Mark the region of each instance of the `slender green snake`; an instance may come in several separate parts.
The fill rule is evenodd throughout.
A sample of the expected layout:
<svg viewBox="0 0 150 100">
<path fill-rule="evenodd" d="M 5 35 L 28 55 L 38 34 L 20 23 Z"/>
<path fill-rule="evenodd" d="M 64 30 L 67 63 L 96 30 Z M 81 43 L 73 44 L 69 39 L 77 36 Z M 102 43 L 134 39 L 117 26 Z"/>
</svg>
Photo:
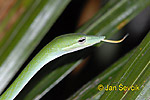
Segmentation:
<svg viewBox="0 0 150 100">
<path fill-rule="evenodd" d="M 79 33 L 70 33 L 72 34 L 68 34 L 60 36 L 57 37 L 44 47 L 29 63 L 24 69 L 21 73 L 11 85 L 5 92 L 1 95 L 0 100 L 13 100 L 19 93 L 29 81 L 44 65 L 53 60 L 65 54 L 66 54 L 80 50 L 93 45 L 102 41 L 112 43 L 119 43 L 123 41 L 127 36 L 127 35 L 122 39 L 117 41 L 109 40 L 105 40 L 105 36 L 97 36 L 87 35 Z"/>
</svg>

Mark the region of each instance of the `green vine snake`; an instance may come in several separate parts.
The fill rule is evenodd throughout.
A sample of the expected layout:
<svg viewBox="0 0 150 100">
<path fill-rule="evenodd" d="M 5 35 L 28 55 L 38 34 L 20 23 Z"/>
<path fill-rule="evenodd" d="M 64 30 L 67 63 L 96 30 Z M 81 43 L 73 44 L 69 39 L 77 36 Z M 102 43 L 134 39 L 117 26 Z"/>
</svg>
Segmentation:
<svg viewBox="0 0 150 100">
<path fill-rule="evenodd" d="M 21 73 L 11 85 L 5 92 L 1 95 L 0 100 L 13 100 L 19 93 L 29 81 L 44 65 L 53 60 L 65 54 L 66 54 L 80 50 L 93 45 L 102 41 L 104 42 L 115 43 L 119 43 L 123 41 L 127 36 L 126 34 L 123 39 L 116 41 L 111 40 L 107 40 L 106 41 L 105 36 L 95 36 L 87 35 L 79 33 L 70 33 L 72 34 L 68 34 L 60 36 L 57 37 L 44 47 L 29 63 L 24 69 Z"/>
</svg>

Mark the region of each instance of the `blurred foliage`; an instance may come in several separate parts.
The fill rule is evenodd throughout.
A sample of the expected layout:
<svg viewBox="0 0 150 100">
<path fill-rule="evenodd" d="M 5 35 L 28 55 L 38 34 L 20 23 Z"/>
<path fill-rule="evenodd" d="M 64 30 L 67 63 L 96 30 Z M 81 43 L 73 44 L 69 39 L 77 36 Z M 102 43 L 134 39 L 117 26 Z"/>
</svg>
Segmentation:
<svg viewBox="0 0 150 100">
<path fill-rule="evenodd" d="M 20 68 L 27 58 L 35 48 L 46 33 L 49 29 L 54 23 L 58 17 L 62 12 L 70 0 L 60 1 L 62 0 L 54 0 L 56 1 L 50 0 L 43 0 L 45 1 L 39 0 L 34 1 L 30 0 L 21 0 L 23 1 L 18 0 L 16 3 L 15 0 L 13 1 L 15 2 L 14 4 L 10 10 L 9 9 L 8 14 L 12 12 L 14 14 L 10 19 L 9 17 L 9 21 L 11 21 L 11 19 L 16 22 L 14 22 L 12 27 L 9 26 L 9 30 L 5 31 L 6 33 L 0 43 L 0 59 L 0 77 L 0 94 L 12 78 Z M 17 6 L 19 10 L 22 9 L 24 9 L 24 12 L 21 14 L 17 16 L 16 13 L 18 13 Z M 7 23 L 5 27 L 6 27 L 9 25 L 11 25 L 4 20 L 4 23 Z M 17 17 L 15 21 L 13 18 L 13 16 Z M 61 9 L 57 9 L 57 6 L 61 7 L 59 8 Z M 3 36 L 3 32 L 1 32 L 1 36 Z M 25 7 L 27 8 L 25 9 L 24 7 Z M 21 7 L 22 7 L 24 8 L 20 8 Z M 6 19 L 7 21 L 7 16 Z"/>
</svg>

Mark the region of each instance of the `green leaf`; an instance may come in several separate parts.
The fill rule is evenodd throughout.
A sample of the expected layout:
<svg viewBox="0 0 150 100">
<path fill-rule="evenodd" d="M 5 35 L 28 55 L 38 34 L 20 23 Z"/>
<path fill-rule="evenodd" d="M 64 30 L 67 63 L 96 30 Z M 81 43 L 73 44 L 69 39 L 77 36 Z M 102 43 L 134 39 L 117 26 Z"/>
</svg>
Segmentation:
<svg viewBox="0 0 150 100">
<path fill-rule="evenodd" d="M 99 12 L 97 15 L 78 30 L 75 32 L 78 32 L 90 34 L 104 35 L 108 37 L 112 36 L 114 34 L 118 31 L 132 19 L 138 14 L 145 8 L 150 4 L 150 1 L 146 0 L 142 1 L 144 0 L 122 0 L 120 1 L 115 1 L 115 3 L 114 4 L 111 0 L 112 6 L 110 3 L 103 8 L 102 7 L 102 12 Z M 29 100 L 35 98 L 40 98 L 50 90 L 51 90 L 51 87 L 53 87 L 57 84 L 67 75 L 79 64 L 80 60 L 73 63 L 67 65 L 65 64 L 64 66 L 62 65 L 57 69 L 55 69 L 49 72 L 49 74 L 47 74 L 40 80 L 32 85 L 29 87 L 33 87 L 30 91 L 30 92 L 27 91 L 23 93 L 20 95 L 20 99 L 22 96 L 26 96 L 24 97 Z M 67 60 L 62 58 L 59 58 L 63 61 L 61 62 L 65 62 Z M 71 59 L 75 56 L 69 56 L 68 59 Z M 54 66 L 53 64 L 52 67 L 56 68 L 55 64 Z M 27 95 L 24 94 L 27 93 Z M 42 84 L 47 84 L 45 85 Z M 76 55 L 78 55 L 77 53 Z M 58 71 L 56 70 L 60 70 Z M 116 3 L 117 2 L 119 3 Z M 109 9 L 110 8 L 112 9 Z M 60 71 L 61 70 L 61 73 Z M 38 78 L 39 80 L 39 77 Z M 52 80 L 54 81 L 51 81 Z"/>
<path fill-rule="evenodd" d="M 144 86 L 148 84 L 150 77 L 149 78 L 150 74 L 149 72 L 150 70 L 150 38 L 150 33 L 149 33 L 138 47 L 133 55 L 128 62 L 121 70 L 117 75 L 117 77 L 112 81 L 111 85 L 114 86 L 114 85 L 119 86 L 121 84 L 125 86 L 131 87 L 129 86 L 134 86 L 134 91 L 130 90 L 129 91 L 125 89 L 126 90 L 121 91 L 122 89 L 115 91 L 111 91 L 105 92 L 101 99 L 105 99 L 109 100 L 110 98 L 111 100 L 118 99 L 136 99 L 139 94 L 142 95 L 144 94 L 145 96 L 144 92 L 143 94 L 140 94 L 141 91 L 145 91 L 144 88 Z M 139 88 L 139 91 L 136 87 L 136 84 Z M 146 89 L 146 90 L 148 93 L 150 88 L 148 89 Z M 117 93 L 117 97 L 115 96 Z"/>
<path fill-rule="evenodd" d="M 123 57 L 116 62 L 103 72 L 96 77 L 91 81 L 90 81 L 79 90 L 72 96 L 68 99 L 70 100 L 75 99 L 80 100 L 84 100 L 91 97 L 93 99 L 100 98 L 100 96 L 102 96 L 105 91 L 104 90 L 102 91 L 98 90 L 101 88 L 99 87 L 98 87 L 101 83 L 104 87 L 104 85 L 107 86 L 104 84 L 110 84 L 110 83 L 117 75 L 123 67 L 129 60 L 130 57 L 131 59 L 132 53 L 136 50 L 133 50 L 131 51 Z"/>
<path fill-rule="evenodd" d="M 9 32 L 5 39 L 3 41 L 6 43 L 1 42 L 0 57 L 0 82 L 0 94 L 6 86 L 19 69 L 23 63 L 24 63 L 27 58 L 35 48 L 46 33 L 54 23 L 59 16 L 70 1 L 71 0 L 43 0 L 34 0 L 34 2 L 33 2 L 29 0 L 25 0 L 21 2 L 23 3 L 19 3 L 19 6 L 24 5 L 26 8 L 27 6 L 26 11 L 17 22 Z M 58 8 L 59 5 L 59 10 Z"/>
</svg>

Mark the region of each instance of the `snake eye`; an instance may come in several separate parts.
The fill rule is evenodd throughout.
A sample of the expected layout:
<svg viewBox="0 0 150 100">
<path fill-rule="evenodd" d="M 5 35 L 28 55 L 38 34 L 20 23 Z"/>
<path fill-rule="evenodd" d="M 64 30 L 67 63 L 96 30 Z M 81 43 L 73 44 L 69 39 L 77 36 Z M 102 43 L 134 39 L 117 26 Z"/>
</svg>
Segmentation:
<svg viewBox="0 0 150 100">
<path fill-rule="evenodd" d="M 86 40 L 86 38 L 85 37 L 81 37 L 78 41 L 78 43 L 83 44 Z"/>
</svg>

